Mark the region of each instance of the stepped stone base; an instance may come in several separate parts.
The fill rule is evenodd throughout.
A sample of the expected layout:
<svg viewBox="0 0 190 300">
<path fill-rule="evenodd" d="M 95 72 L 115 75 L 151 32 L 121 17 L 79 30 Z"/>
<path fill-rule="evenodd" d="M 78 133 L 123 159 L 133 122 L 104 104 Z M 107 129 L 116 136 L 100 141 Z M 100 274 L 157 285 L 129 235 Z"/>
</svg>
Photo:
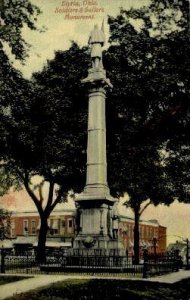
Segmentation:
<svg viewBox="0 0 190 300">
<path fill-rule="evenodd" d="M 109 195 L 107 195 L 102 199 L 91 199 L 87 199 L 83 194 L 78 196 L 77 203 L 78 207 L 77 209 L 78 215 L 77 217 L 79 224 L 78 223 L 79 232 L 73 243 L 73 249 L 79 251 L 83 255 L 117 255 L 121 256 L 125 255 L 125 251 L 124 247 L 122 243 L 118 238 L 114 238 L 113 233 L 113 208 L 115 201 L 115 199 Z"/>
<path fill-rule="evenodd" d="M 93 256 L 125 256 L 126 254 L 125 250 L 121 241 L 117 240 L 112 240 L 107 237 L 97 236 L 93 236 L 93 237 L 82 235 L 78 235 L 74 242 L 74 246 L 72 252 L 74 254 L 88 256 L 86 255 Z"/>
</svg>

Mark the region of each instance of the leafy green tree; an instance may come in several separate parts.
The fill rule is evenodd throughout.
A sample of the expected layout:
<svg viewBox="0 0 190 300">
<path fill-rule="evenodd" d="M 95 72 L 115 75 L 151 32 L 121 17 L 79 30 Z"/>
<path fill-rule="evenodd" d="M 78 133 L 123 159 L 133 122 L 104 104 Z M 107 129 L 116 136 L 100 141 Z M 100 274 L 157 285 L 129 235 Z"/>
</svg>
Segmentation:
<svg viewBox="0 0 190 300">
<path fill-rule="evenodd" d="M 1 93 L 0 100 L 0 104 L 3 106 L 7 106 L 11 104 L 11 101 L 16 95 L 19 96 L 18 87 L 19 83 L 18 82 L 21 77 L 22 77 L 20 73 L 14 69 L 6 53 L 6 48 L 9 48 L 14 57 L 19 60 L 23 61 L 27 56 L 30 45 L 23 39 L 22 34 L 22 30 L 24 26 L 28 27 L 32 30 L 36 30 L 35 22 L 40 11 L 38 7 L 34 5 L 28 0 L 1 0 L 0 3 L 0 59 L 1 63 L 0 72 L 0 89 Z"/>
<path fill-rule="evenodd" d="M 11 117 L 13 121 L 8 129 L 9 134 L 6 138 L 6 146 L 7 163 L 6 167 L 25 188 L 31 198 L 36 206 L 40 216 L 41 222 L 37 253 L 37 259 L 41 262 L 45 260 L 45 244 L 48 227 L 47 220 L 52 211 L 59 202 L 66 200 L 68 191 L 73 190 L 77 192 L 83 188 L 85 183 L 85 172 L 86 154 L 85 150 L 86 128 L 87 104 L 85 92 L 81 86 L 80 79 L 86 76 L 85 71 L 78 68 L 82 62 L 88 66 L 88 59 L 85 49 L 80 49 L 74 42 L 68 51 L 61 52 L 61 51 L 56 52 L 54 60 L 48 62 L 47 65 L 42 72 L 34 74 L 32 82 L 23 82 L 22 94 L 19 100 L 15 99 Z M 43 192 L 44 184 L 48 190 L 47 196 Z M 38 182 L 34 183 L 33 179 L 37 177 L 41 179 Z"/>
<path fill-rule="evenodd" d="M 0 156 L 1 163 L 0 168 L 1 180 L 1 187 L 0 192 L 1 194 L 7 191 L 13 183 L 17 185 L 14 179 L 14 177 L 7 173 L 5 168 L 6 160 L 6 138 L 9 133 L 9 130 L 13 121 L 11 118 L 11 111 L 16 99 L 18 100 L 21 96 L 22 92 L 22 85 L 24 81 L 20 72 L 16 71 L 11 63 L 6 50 L 8 48 L 16 59 L 23 61 L 28 54 L 29 43 L 28 45 L 22 36 L 22 28 L 26 25 L 32 30 L 36 30 L 35 22 L 40 11 L 37 6 L 33 5 L 29 0 L 0 0 L 0 59 L 1 63 L 0 70 L 0 107 L 1 105 L 0 114 L 0 135 L 1 139 Z"/>
<path fill-rule="evenodd" d="M 32 30 L 36 30 L 35 22 L 37 21 L 37 17 L 40 12 L 39 8 L 31 3 L 31 1 L 27 0 L 0 0 L 0 21 L 1 19 L 0 28 L 0 49 L 2 50 L 6 43 L 10 48 L 12 53 L 15 57 L 17 59 L 23 60 L 28 54 L 27 50 L 30 45 L 23 39 L 22 34 L 22 29 L 24 25 L 25 25 Z"/>
<path fill-rule="evenodd" d="M 127 191 L 131 199 L 128 204 L 133 209 L 135 218 L 134 239 L 135 262 L 139 262 L 139 220 L 142 213 L 150 203 L 156 204 L 161 203 L 170 204 L 175 198 L 177 194 L 183 196 L 181 185 L 176 182 L 177 178 L 171 175 L 177 158 L 176 154 L 177 147 L 172 147 L 181 140 L 182 136 L 187 138 L 187 132 L 189 116 L 189 108 L 187 102 L 189 98 L 189 81 L 188 70 L 184 71 L 183 59 L 189 67 L 189 59 L 187 55 L 189 47 L 187 36 L 187 6 L 174 5 L 164 1 L 153 2 L 150 6 L 139 10 L 121 11 L 119 16 L 109 19 L 111 35 L 110 39 L 111 45 L 105 57 L 105 65 L 114 88 L 109 97 L 108 130 L 108 155 L 109 179 L 112 192 L 118 197 Z M 131 18 L 143 21 L 141 30 L 136 30 L 130 22 Z M 163 19 L 165 7 L 169 5 L 170 11 Z M 175 19 L 176 27 L 173 31 L 173 19 Z M 181 151 L 178 146 L 178 157 L 180 157 Z M 178 49 L 174 54 L 173 48 Z M 181 122 L 185 120 L 186 126 Z"/>
</svg>

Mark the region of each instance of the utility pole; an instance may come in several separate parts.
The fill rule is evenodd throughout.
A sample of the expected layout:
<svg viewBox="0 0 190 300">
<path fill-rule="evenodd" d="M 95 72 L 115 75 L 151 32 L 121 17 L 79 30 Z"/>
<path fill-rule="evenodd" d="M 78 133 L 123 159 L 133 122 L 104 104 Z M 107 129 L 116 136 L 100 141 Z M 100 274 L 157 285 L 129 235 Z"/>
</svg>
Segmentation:
<svg viewBox="0 0 190 300">
<path fill-rule="evenodd" d="M 189 240 L 187 237 L 186 242 L 186 269 L 189 270 L 190 269 L 189 266 L 190 268 L 189 263 Z"/>
</svg>

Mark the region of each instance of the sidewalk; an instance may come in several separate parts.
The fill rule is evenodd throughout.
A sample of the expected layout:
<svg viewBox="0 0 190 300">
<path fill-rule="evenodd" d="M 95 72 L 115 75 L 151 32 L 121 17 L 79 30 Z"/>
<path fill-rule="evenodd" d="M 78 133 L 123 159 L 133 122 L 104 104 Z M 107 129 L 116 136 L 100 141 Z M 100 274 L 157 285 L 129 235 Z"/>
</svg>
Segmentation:
<svg viewBox="0 0 190 300">
<path fill-rule="evenodd" d="M 86 278 L 91 279 L 104 279 L 127 280 L 135 280 L 155 282 L 162 283 L 167 283 L 171 284 L 179 281 L 186 278 L 190 278 L 190 271 L 180 270 L 179 272 L 171 273 L 172 274 L 163 275 L 151 278 L 144 279 L 140 278 L 123 278 L 100 276 L 93 276 L 71 275 L 34 275 L 34 277 L 11 283 L 9 283 L 0 286 L 0 300 L 5 299 L 13 296 L 14 295 L 24 293 L 35 289 L 44 287 L 56 282 L 63 281 L 69 279 L 75 278 L 76 279 Z M 9 274 L 7 274 L 7 276 L 12 276 Z"/>
<path fill-rule="evenodd" d="M 180 270 L 180 271 L 164 275 L 162 275 L 150 278 L 144 279 L 142 280 L 145 280 L 153 282 L 165 283 L 172 284 L 184 279 L 190 278 L 190 270 Z"/>
</svg>

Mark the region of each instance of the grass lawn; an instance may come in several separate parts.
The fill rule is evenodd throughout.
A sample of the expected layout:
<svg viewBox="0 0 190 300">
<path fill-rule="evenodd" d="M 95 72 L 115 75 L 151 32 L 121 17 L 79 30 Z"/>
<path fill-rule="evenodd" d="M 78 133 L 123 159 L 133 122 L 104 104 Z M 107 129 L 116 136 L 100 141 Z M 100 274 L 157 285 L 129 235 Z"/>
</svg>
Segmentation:
<svg viewBox="0 0 190 300">
<path fill-rule="evenodd" d="M 28 278 L 30 277 L 13 276 L 2 276 L 4 275 L 0 276 L 0 285 L 3 285 L 4 284 L 13 282 L 21 280 Z"/>
<path fill-rule="evenodd" d="M 20 300 L 62 300 L 84 300 L 88 299 L 99 300 L 118 300 L 116 299 L 135 300 L 190 300 L 190 279 L 183 280 L 178 283 L 174 284 L 163 284 L 152 282 L 117 280 L 118 279 L 112 280 L 113 279 L 107 280 L 102 279 L 94 280 L 86 280 L 88 279 L 74 280 L 74 279 L 50 285 L 51 286 L 24 294 L 15 296 L 9 299 Z"/>
</svg>

